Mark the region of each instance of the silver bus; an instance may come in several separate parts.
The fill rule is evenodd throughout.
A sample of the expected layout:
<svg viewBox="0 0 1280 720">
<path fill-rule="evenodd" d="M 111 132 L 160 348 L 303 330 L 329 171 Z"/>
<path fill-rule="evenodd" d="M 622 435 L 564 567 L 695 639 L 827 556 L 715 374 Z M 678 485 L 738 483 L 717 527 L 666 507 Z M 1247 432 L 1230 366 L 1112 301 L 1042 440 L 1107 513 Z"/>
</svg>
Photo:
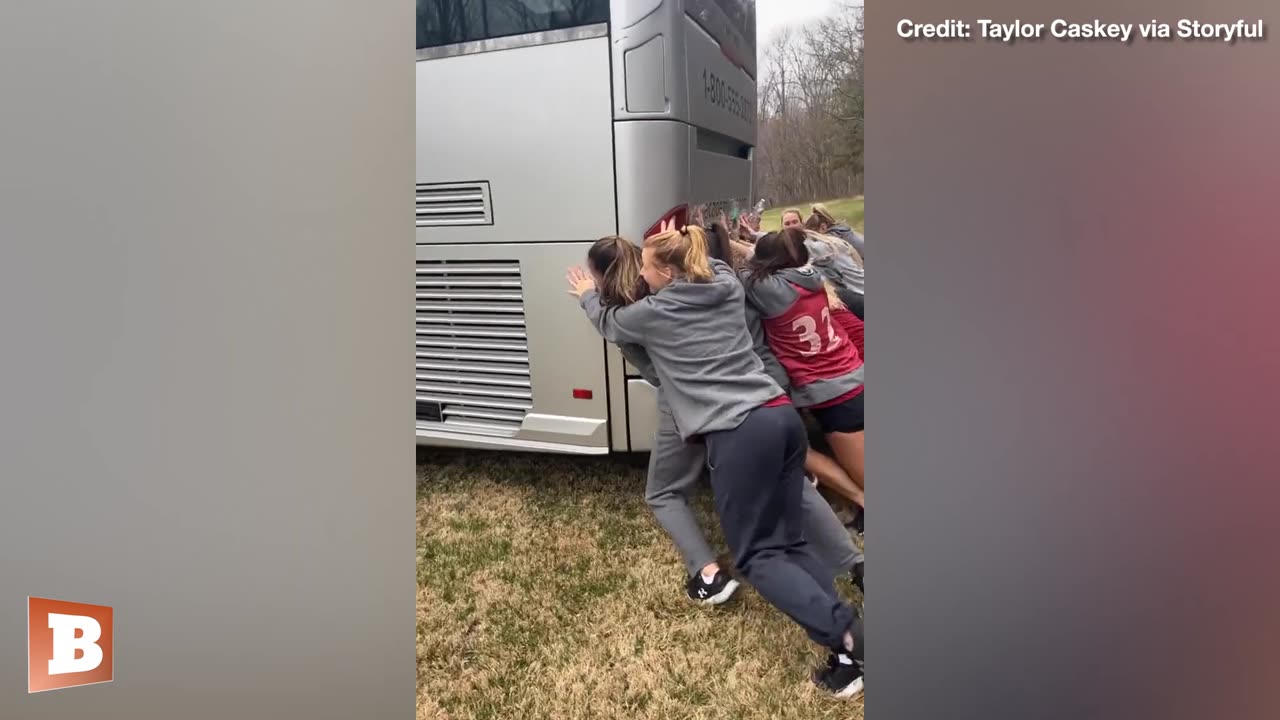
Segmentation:
<svg viewBox="0 0 1280 720">
<path fill-rule="evenodd" d="M 588 454 L 650 450 L 655 427 L 655 391 L 592 329 L 566 289 L 565 273 L 599 236 L 616 233 L 638 241 L 665 220 L 684 224 L 693 208 L 745 210 L 752 196 L 752 158 L 756 137 L 755 0 L 417 0 L 416 349 L 417 438 L 419 444 Z"/>
</svg>

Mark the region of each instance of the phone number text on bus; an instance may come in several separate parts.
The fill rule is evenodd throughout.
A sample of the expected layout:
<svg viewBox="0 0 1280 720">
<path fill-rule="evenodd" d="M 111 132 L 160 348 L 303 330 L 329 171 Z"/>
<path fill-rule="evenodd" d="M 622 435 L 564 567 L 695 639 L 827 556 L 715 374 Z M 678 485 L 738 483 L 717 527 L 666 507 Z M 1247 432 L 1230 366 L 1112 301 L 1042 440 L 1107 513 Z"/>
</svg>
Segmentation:
<svg viewBox="0 0 1280 720">
<path fill-rule="evenodd" d="M 703 69 L 704 97 L 711 104 L 724 110 L 748 123 L 754 123 L 754 110 L 750 100 L 742 95 L 735 89 L 711 71 Z"/>
</svg>

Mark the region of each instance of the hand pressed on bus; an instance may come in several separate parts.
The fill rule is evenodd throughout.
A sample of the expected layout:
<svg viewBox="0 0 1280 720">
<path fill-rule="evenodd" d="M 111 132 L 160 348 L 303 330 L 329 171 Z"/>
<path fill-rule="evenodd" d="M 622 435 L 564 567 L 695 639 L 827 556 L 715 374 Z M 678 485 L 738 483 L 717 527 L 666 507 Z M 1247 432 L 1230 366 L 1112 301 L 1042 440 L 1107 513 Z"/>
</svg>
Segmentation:
<svg viewBox="0 0 1280 720">
<path fill-rule="evenodd" d="M 675 219 L 673 219 L 660 221 L 658 231 L 648 237 L 652 237 L 676 230 Z"/>
<path fill-rule="evenodd" d="M 568 269 L 567 278 L 570 287 L 568 293 L 580 299 L 587 292 L 596 289 L 596 283 L 592 276 L 580 266 L 574 266 Z"/>
</svg>

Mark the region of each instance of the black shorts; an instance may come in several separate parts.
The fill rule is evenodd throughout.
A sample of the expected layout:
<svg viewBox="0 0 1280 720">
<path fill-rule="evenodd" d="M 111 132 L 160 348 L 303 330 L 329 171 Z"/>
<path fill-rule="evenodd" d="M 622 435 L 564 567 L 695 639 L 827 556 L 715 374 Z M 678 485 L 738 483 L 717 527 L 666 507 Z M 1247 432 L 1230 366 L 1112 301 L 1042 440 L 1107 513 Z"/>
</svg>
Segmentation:
<svg viewBox="0 0 1280 720">
<path fill-rule="evenodd" d="M 852 433 L 864 431 L 864 402 L 865 390 L 853 398 L 837 405 L 821 408 L 810 408 L 809 411 L 817 421 L 824 434 L 837 433 Z"/>
</svg>

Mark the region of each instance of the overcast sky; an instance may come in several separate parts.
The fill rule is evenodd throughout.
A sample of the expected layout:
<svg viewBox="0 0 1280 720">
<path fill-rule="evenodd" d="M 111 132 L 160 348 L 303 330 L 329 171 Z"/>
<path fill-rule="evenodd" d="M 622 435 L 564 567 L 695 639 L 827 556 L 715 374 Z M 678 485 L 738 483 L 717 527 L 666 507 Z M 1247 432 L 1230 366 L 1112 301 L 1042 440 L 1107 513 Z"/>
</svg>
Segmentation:
<svg viewBox="0 0 1280 720">
<path fill-rule="evenodd" d="M 830 14 L 837 0 L 756 0 L 758 45 L 762 46 L 770 41 L 776 32 L 787 25 L 802 23 L 810 19 Z"/>
</svg>

